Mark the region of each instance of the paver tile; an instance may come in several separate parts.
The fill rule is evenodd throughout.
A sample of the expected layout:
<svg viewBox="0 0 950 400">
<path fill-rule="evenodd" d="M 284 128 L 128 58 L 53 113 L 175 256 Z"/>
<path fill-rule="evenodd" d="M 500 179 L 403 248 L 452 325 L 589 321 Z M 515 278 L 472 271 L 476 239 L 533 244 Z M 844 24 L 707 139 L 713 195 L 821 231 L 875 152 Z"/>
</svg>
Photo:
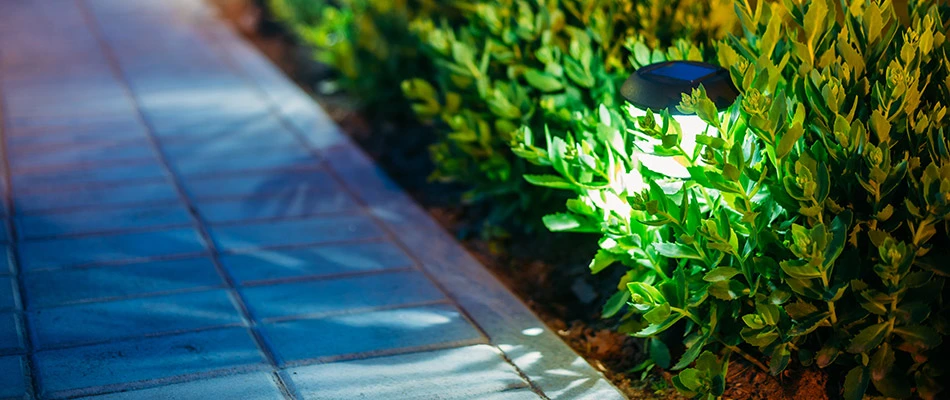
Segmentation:
<svg viewBox="0 0 950 400">
<path fill-rule="evenodd" d="M 318 162 L 308 151 L 297 145 L 280 148 L 275 148 L 247 151 L 243 153 L 234 153 L 227 156 L 209 157 L 196 156 L 171 162 L 173 168 L 181 175 L 188 176 L 212 175 L 245 171 L 280 169 L 298 169 L 316 166 Z"/>
<path fill-rule="evenodd" d="M 88 207 L 109 208 L 136 205 L 165 204 L 176 202 L 180 197 L 174 187 L 169 181 L 161 182 L 129 184 L 125 184 L 121 186 L 79 188 L 74 190 L 64 191 L 29 193 L 18 193 L 14 196 L 18 213 L 34 213 L 44 211 Z"/>
<path fill-rule="evenodd" d="M 309 170 L 279 171 L 263 171 L 222 176 L 213 178 L 191 179 L 183 182 L 186 191 L 191 198 L 199 200 L 246 197 L 275 197 L 287 202 L 296 201 L 306 201 L 333 191 L 343 191 L 342 187 L 338 185 L 327 172 L 315 169 Z"/>
<path fill-rule="evenodd" d="M 211 399 L 271 400 L 283 400 L 284 398 L 272 375 L 265 372 L 253 372 L 253 373 L 211 378 L 145 389 L 129 391 L 97 396 L 86 397 L 83 399 L 98 400 L 178 400 Z"/>
<path fill-rule="evenodd" d="M 28 376 L 26 372 L 23 357 L 19 356 L 5 356 L 0 358 L 0 388 L 0 398 L 23 399 L 27 398 L 27 384 Z"/>
<path fill-rule="evenodd" d="M 263 368 L 265 362 L 249 332 L 244 328 L 226 328 L 213 330 L 88 346 L 37 352 L 35 358 L 42 396 L 48 396 L 53 392 L 157 379 L 211 371 L 240 368 Z"/>
<path fill-rule="evenodd" d="M 122 261 L 133 261 L 149 257 L 195 255 L 205 251 L 205 246 L 202 239 L 194 229 L 189 228 L 136 233 L 132 233 L 30 241 L 23 241 L 18 244 L 23 269 L 27 271 L 35 269 L 65 267 L 99 263 Z"/>
<path fill-rule="evenodd" d="M 211 227 L 211 234 L 218 248 L 227 251 L 282 246 L 315 244 L 339 241 L 378 238 L 385 234 L 371 219 L 362 215 L 353 215 L 303 219 L 288 221 L 265 222 Z"/>
<path fill-rule="evenodd" d="M 35 347 L 39 349 L 69 345 L 108 341 L 150 335 L 242 324 L 243 320 L 225 289 L 210 291 L 97 303 L 80 304 L 32 311 L 28 314 L 31 320 Z"/>
<path fill-rule="evenodd" d="M 345 311 L 437 301 L 445 299 L 444 295 L 419 271 L 397 271 L 364 276 L 251 287 L 242 290 L 246 302 L 255 318 L 263 319 L 324 314 Z"/>
<path fill-rule="evenodd" d="M 141 140 L 146 138 L 146 130 L 139 121 L 131 117 L 125 117 L 125 119 L 106 121 L 99 121 L 75 118 L 69 119 L 35 119 L 21 122 L 20 126 L 12 125 L 6 133 L 8 145 L 12 150 L 17 150 L 23 147 L 77 145 L 92 142 L 132 142 Z M 42 121 L 47 125 L 39 125 Z"/>
<path fill-rule="evenodd" d="M 491 397 L 499 399 L 514 398 L 539 398 L 528 389 L 528 385 L 494 348 L 485 344 L 459 348 L 299 367 L 288 370 L 300 396 L 308 400 L 353 398 L 376 399 L 408 398 L 455 399 L 481 399 Z M 510 397 L 503 394 L 514 391 Z"/>
<path fill-rule="evenodd" d="M 28 239 L 86 233 L 92 233 L 122 231 L 150 228 L 163 228 L 190 225 L 193 220 L 188 210 L 182 205 L 171 204 L 172 205 L 125 208 L 117 208 L 40 214 L 17 217 L 17 224 L 21 237 Z"/>
<path fill-rule="evenodd" d="M 156 159 L 155 153 L 150 143 L 143 138 L 139 140 L 131 140 L 108 142 L 98 142 L 79 144 L 66 147 L 45 148 L 40 151 L 14 151 L 10 157 L 11 167 L 15 169 L 42 168 L 47 168 L 68 165 L 112 164 L 130 161 Z"/>
<path fill-rule="evenodd" d="M 0 313 L 0 355 L 21 352 L 24 348 L 24 342 L 21 336 L 19 326 L 20 322 L 15 314 L 8 312 Z"/>
<path fill-rule="evenodd" d="M 125 165 L 120 168 L 109 166 L 86 167 L 82 168 L 60 167 L 54 170 L 44 171 L 35 171 L 14 174 L 12 178 L 13 184 L 20 190 L 44 190 L 56 189 L 66 186 L 74 186 L 112 184 L 128 182 L 159 181 L 167 178 L 166 169 L 155 161 L 129 165 Z"/>
<path fill-rule="evenodd" d="M 388 310 L 311 319 L 297 320 L 266 324 L 262 327 L 265 337 L 282 363 L 306 360 L 399 349 L 477 341 L 484 338 L 454 307 L 447 305 L 435 305 L 422 307 Z"/>
<path fill-rule="evenodd" d="M 238 199 L 203 201 L 196 202 L 196 207 L 200 216 L 205 220 L 211 223 L 225 223 L 269 219 L 281 219 L 293 217 L 304 217 L 325 214 L 359 210 L 360 206 L 343 191 L 324 193 L 307 197 L 292 193 L 286 197 L 275 196 L 269 197 L 255 197 Z"/>
<path fill-rule="evenodd" d="M 254 252 L 222 255 L 219 260 L 238 284 L 256 281 L 264 281 L 313 276 L 375 271 L 410 266 L 414 263 L 404 252 L 391 242 L 372 242 L 370 243 L 361 243 L 278 250 L 259 250 Z"/>
<path fill-rule="evenodd" d="M 24 274 L 23 278 L 31 309 L 100 299 L 115 298 L 215 287 L 225 284 L 208 258 L 173 260 L 79 269 L 43 271 Z"/>
<path fill-rule="evenodd" d="M 201 135 L 180 135 L 179 140 L 163 139 L 162 149 L 170 159 L 175 160 L 190 157 L 225 156 L 233 152 L 246 152 L 263 147 L 270 148 L 278 147 L 299 146 L 297 139 L 273 117 L 265 116 L 260 120 L 248 121 L 229 130 L 214 131 Z"/>
<path fill-rule="evenodd" d="M 16 291 L 16 282 L 13 278 L 0 277 L 0 311 L 9 311 L 17 308 L 17 303 L 15 295 Z"/>
</svg>

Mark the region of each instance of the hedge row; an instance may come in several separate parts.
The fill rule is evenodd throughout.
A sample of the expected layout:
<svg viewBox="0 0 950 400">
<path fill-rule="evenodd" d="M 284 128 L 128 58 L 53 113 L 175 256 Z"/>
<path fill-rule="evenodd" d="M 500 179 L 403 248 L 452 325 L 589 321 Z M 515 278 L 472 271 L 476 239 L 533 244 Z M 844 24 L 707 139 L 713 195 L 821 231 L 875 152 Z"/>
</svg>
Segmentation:
<svg viewBox="0 0 950 400">
<path fill-rule="evenodd" d="M 528 229 L 539 220 L 551 230 L 600 234 L 600 248 L 589 267 L 594 274 L 610 267 L 627 271 L 602 312 L 624 332 L 649 339 L 651 363 L 679 372 L 672 382 L 686 396 L 712 398 L 724 393 L 727 360 L 738 356 L 776 375 L 793 363 L 843 371 L 843 397 L 856 400 L 873 391 L 894 398 L 939 398 L 946 365 L 944 339 L 950 318 L 945 280 L 950 272 L 950 147 L 946 103 L 950 97 L 950 7 L 936 0 L 912 1 L 897 8 L 891 1 L 788 0 L 753 4 L 748 1 L 514 0 L 456 2 L 364 0 L 271 0 L 273 8 L 316 50 L 317 58 L 340 69 L 343 85 L 357 94 L 387 92 L 398 98 L 397 84 L 417 115 L 438 127 L 442 139 L 431 148 L 439 179 L 452 179 L 472 186 L 471 201 L 489 200 L 495 212 L 488 222 Z M 666 110 L 637 110 L 620 99 L 618 85 L 639 66 L 669 59 L 707 60 L 728 68 L 741 96 L 721 113 L 700 89 L 684 96 L 678 110 L 702 118 L 701 126 L 682 125 Z"/>
</svg>

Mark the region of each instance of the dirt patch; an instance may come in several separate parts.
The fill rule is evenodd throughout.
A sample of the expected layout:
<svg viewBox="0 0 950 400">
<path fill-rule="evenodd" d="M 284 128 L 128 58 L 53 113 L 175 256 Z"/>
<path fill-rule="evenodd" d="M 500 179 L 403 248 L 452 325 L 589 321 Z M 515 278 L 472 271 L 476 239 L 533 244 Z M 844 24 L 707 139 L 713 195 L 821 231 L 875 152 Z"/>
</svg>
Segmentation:
<svg viewBox="0 0 950 400">
<path fill-rule="evenodd" d="M 614 331 L 614 321 L 600 319 L 600 306 L 612 292 L 622 271 L 618 268 L 592 277 L 587 270 L 588 257 L 596 250 L 596 238 L 590 235 L 554 235 L 541 231 L 529 237 L 515 237 L 503 242 L 468 238 L 460 240 L 464 246 L 527 304 L 553 331 L 632 399 L 682 399 L 669 385 L 672 374 L 664 371 L 645 375 L 631 371 L 645 359 L 644 341 Z M 459 206 L 458 199 L 464 188 L 432 182 L 426 179 L 433 169 L 426 147 L 436 138 L 431 129 L 410 121 L 380 121 L 376 118 L 366 118 L 348 96 L 320 93 L 313 89 L 322 81 L 332 77 L 332 72 L 310 61 L 309 52 L 293 43 L 289 36 L 256 5 L 259 0 L 210 0 L 222 9 L 221 14 L 229 19 L 253 43 L 302 87 L 309 92 L 343 130 L 349 135 L 442 225 L 451 232 L 462 233 L 472 218 L 466 209 Z M 780 377 L 773 377 L 742 361 L 731 361 L 729 369 L 726 399 L 763 399 L 816 400 L 827 399 L 828 377 L 822 371 L 792 367 Z"/>
</svg>

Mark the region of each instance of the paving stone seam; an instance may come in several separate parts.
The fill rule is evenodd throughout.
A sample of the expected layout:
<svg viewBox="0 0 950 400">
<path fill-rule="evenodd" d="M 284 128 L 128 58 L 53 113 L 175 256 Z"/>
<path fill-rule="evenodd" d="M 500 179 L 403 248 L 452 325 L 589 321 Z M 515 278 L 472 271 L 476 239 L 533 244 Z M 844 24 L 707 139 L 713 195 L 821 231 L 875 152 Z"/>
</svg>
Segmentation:
<svg viewBox="0 0 950 400">
<path fill-rule="evenodd" d="M 103 340 L 92 340 L 62 344 L 47 345 L 33 348 L 34 353 L 40 354 L 45 352 L 58 351 L 93 346 L 117 343 L 132 343 L 146 339 L 212 331 L 229 328 L 248 328 L 248 326 L 244 321 L 239 323 L 226 323 L 186 329 L 179 329 L 156 332 L 144 333 L 137 333 L 127 336 L 120 336 Z M 30 329 L 34 334 L 34 340 L 36 329 Z M 35 323 L 31 321 L 31 327 Z"/>
<path fill-rule="evenodd" d="M 104 261 L 101 260 L 71 264 L 65 266 L 51 267 L 43 267 L 31 268 L 28 272 L 52 271 L 91 268 L 103 266 L 122 265 L 161 261 L 166 261 L 210 256 L 210 251 L 206 250 L 201 252 L 181 253 L 163 255 L 140 257 L 135 257 Z M 44 239 L 46 240 L 24 241 L 25 242 L 35 242 L 48 241 L 57 239 Z M 201 238 L 204 243 L 205 238 Z"/>
<path fill-rule="evenodd" d="M 19 242 L 39 242 L 52 240 L 127 234 L 155 232 L 169 229 L 191 227 L 196 229 L 196 222 L 149 226 L 80 231 L 75 232 L 37 235 L 29 235 Z M 352 216 L 369 215 L 364 209 L 351 208 L 337 211 L 323 211 L 311 212 L 295 215 L 256 218 L 252 217 L 218 222 L 212 222 L 205 218 L 199 210 L 198 214 L 200 222 L 208 226 L 217 227 L 238 226 L 251 223 L 259 223 L 293 221 L 304 219 L 317 219 L 321 217 L 336 216 Z M 48 216 L 51 214 L 40 214 L 35 216 Z M 15 224 L 19 230 L 19 224 Z"/>
<path fill-rule="evenodd" d="M 107 160 L 69 162 L 29 166 L 11 166 L 14 175 L 31 175 L 61 171 L 64 169 L 70 169 L 83 170 L 100 168 L 105 167 L 120 167 L 145 165 L 153 158 L 147 157 Z"/>
<path fill-rule="evenodd" d="M 306 366 L 324 364 L 345 361 L 362 360 L 407 354 L 426 352 L 459 348 L 477 345 L 487 345 L 491 346 L 490 341 L 486 338 L 460 340 L 445 342 L 441 342 L 419 346 L 410 346 L 338 355 L 295 360 L 285 361 L 281 363 L 282 370 Z"/>
<path fill-rule="evenodd" d="M 239 293 L 234 279 L 221 263 L 219 258 L 216 245 L 207 228 L 203 225 L 195 207 L 188 196 L 184 186 L 178 175 L 174 173 L 162 148 L 155 134 L 152 123 L 143 112 L 140 100 L 136 95 L 131 86 L 125 72 L 122 68 L 111 44 L 106 40 L 96 17 L 89 8 L 85 0 L 76 0 L 86 24 L 95 37 L 101 50 L 105 55 L 114 75 L 119 79 L 127 95 L 132 99 L 137 119 L 146 127 L 147 136 L 157 154 L 159 159 L 171 176 L 171 179 L 180 198 L 188 208 L 192 217 L 199 225 L 197 229 L 210 253 L 210 258 L 216 270 L 225 282 L 237 303 L 239 312 L 247 327 L 260 353 L 264 358 L 272 374 L 279 369 L 274 353 L 267 345 L 257 323 L 252 317 L 243 295 Z M 278 386 L 284 396 L 290 395 L 291 391 L 283 380 L 278 379 Z"/>
<path fill-rule="evenodd" d="M 184 374 L 155 379 L 151 379 L 115 384 L 105 385 L 51 392 L 44 398 L 53 399 L 68 399 L 88 396 L 118 393 L 165 386 L 173 384 L 191 382 L 200 380 L 260 371 L 268 371 L 268 366 L 257 364 L 231 367 L 196 373 Z M 269 372 L 273 374 L 274 370 Z"/>
<path fill-rule="evenodd" d="M 88 237 L 106 236 L 126 234 L 143 233 L 154 232 L 172 229 L 181 228 L 194 227 L 194 222 L 187 223 L 176 223 L 161 225 L 137 227 L 131 227 L 112 229 L 90 230 L 51 234 L 29 235 L 25 235 L 21 242 L 39 242 L 51 240 L 66 239 L 72 239 Z M 16 224 L 18 229 L 22 231 L 21 224 Z M 50 214 L 42 214 L 36 216 L 47 216 Z"/>
<path fill-rule="evenodd" d="M 23 314 L 27 299 L 25 295 L 25 285 L 22 272 L 19 267 L 18 237 L 13 225 L 13 218 L 16 214 L 15 203 L 13 199 L 14 188 L 9 160 L 6 134 L 7 130 L 7 116 L 8 105 L 4 96 L 4 86 L 3 79 L 0 79 L 0 156 L 2 156 L 2 177 L 6 191 L 2 197 L 9 215 L 3 221 L 9 234 L 8 255 L 13 268 L 13 276 L 16 281 L 16 292 L 15 296 L 19 301 L 20 306 L 16 311 L 18 335 L 23 343 L 23 360 L 25 372 L 29 377 L 26 396 L 33 399 L 39 391 L 35 370 L 36 366 L 36 360 L 33 356 L 33 344 L 27 329 Z M 0 75 L 4 74 L 4 69 L 0 67 Z M 0 47 L 0 52 L 4 51 Z"/>
<path fill-rule="evenodd" d="M 139 293 L 120 296 L 94 297 L 56 303 L 49 305 L 38 305 L 32 303 L 28 305 L 29 310 L 47 310 L 79 305 L 103 303 L 184 294 L 196 293 L 229 288 L 225 283 L 217 285 L 201 286 L 178 289 Z M 324 281 L 379 275 L 388 273 L 416 271 L 413 266 L 398 266 L 373 270 L 320 274 L 315 274 L 266 280 L 250 280 L 238 284 L 240 288 L 249 288 L 298 283 Z M 121 268 L 126 265 L 109 265 L 100 268 Z M 26 272 L 25 276 L 37 275 L 37 272 Z M 93 269 L 101 267 L 89 267 L 88 269 Z M 51 270 L 54 272 L 62 270 Z"/>
<path fill-rule="evenodd" d="M 380 269 L 319 274 L 313 274 L 300 276 L 281 278 L 258 280 L 250 280 L 240 283 L 239 286 L 245 288 L 250 288 L 275 285 L 297 283 L 320 281 L 325 281 L 350 278 L 368 276 L 378 275 L 395 272 L 402 272 L 417 271 L 414 265 L 408 265 L 404 266 L 386 267 Z"/>
<path fill-rule="evenodd" d="M 308 171 L 315 168 L 310 165 L 304 166 L 258 167 L 235 169 L 231 170 L 178 174 L 177 169 L 173 169 L 169 166 L 164 166 L 167 170 L 163 178 L 138 178 L 88 182 L 58 182 L 54 184 L 45 184 L 47 183 L 23 185 L 19 193 L 28 194 L 59 193 L 66 193 L 91 189 L 105 189 L 126 186 L 130 184 L 143 184 L 167 182 L 172 174 L 184 176 L 190 179 L 204 179 L 208 180 L 230 175 L 251 174 L 263 172 L 287 172 Z M 34 172 L 29 174 L 19 174 L 15 176 L 21 177 L 38 174 Z M 314 165 L 318 165 L 320 159 L 314 159 Z M 100 164 L 95 167 L 102 167 Z"/>
<path fill-rule="evenodd" d="M 150 201 L 125 203 L 114 205 L 103 205 L 99 204 L 48 208 L 24 211 L 17 212 L 19 216 L 42 216 L 50 214 L 67 213 L 71 213 L 98 212 L 120 208 L 129 208 L 127 209 L 168 206 L 180 204 L 176 198 L 175 200 Z M 49 194 L 58 194 L 55 192 L 49 192 Z M 31 193 L 35 195 L 40 193 Z"/>
<path fill-rule="evenodd" d="M 275 317 L 262 317 L 258 318 L 262 324 L 274 324 L 287 322 L 324 319 L 343 316 L 366 314 L 381 311 L 407 309 L 437 305 L 447 305 L 454 306 L 450 299 L 445 298 L 443 299 L 384 305 L 380 306 L 372 306 L 349 308 L 340 310 L 312 313 L 297 314 Z"/>
<path fill-rule="evenodd" d="M 67 266 L 51 267 L 42 267 L 34 268 L 23 272 L 30 274 L 40 272 L 52 272 L 70 270 L 80 270 L 104 267 L 118 267 L 128 265 L 154 262 L 171 261 L 208 257 L 211 253 L 208 251 L 194 253 L 182 253 L 156 256 L 127 258 L 105 261 L 99 261 L 76 264 L 72 264 Z"/>
<path fill-rule="evenodd" d="M 240 67 L 234 59 L 234 54 L 223 41 L 235 40 L 232 38 L 221 38 L 217 35 L 207 31 L 203 25 L 200 30 L 210 37 L 212 43 L 217 43 L 225 57 L 229 66 L 237 73 L 264 98 L 268 108 L 274 117 L 278 118 L 283 126 L 296 137 L 302 146 L 317 156 L 328 172 L 347 195 L 360 205 L 365 210 L 369 210 L 369 205 L 348 186 L 331 165 L 327 164 L 320 151 L 311 144 L 295 125 L 290 122 L 282 110 L 272 100 L 266 91 L 257 80 L 251 78 L 249 72 Z M 486 340 L 486 344 L 492 346 L 529 386 L 533 392 L 543 399 L 548 399 L 542 390 L 521 370 L 519 366 L 513 363 L 498 346 L 492 343 L 488 334 L 461 305 L 453 295 L 426 269 L 422 267 L 422 262 L 406 244 L 402 242 L 388 224 L 372 212 L 370 217 L 403 252 L 411 258 L 419 271 L 449 300 L 459 312 L 479 333 Z M 229 26 L 225 26 L 230 35 L 236 35 Z"/>
<path fill-rule="evenodd" d="M 153 262 L 172 261 L 187 259 L 209 257 L 211 254 L 210 250 L 197 253 L 183 253 L 155 256 L 128 258 L 115 260 L 90 262 L 58 267 L 43 267 L 33 268 L 25 272 L 30 273 L 69 270 L 89 269 L 103 267 L 115 267 L 127 265 Z M 380 243 L 390 241 L 386 236 L 374 236 L 362 238 L 289 244 L 283 245 L 269 245 L 223 250 L 218 250 L 219 255 L 231 255 L 250 254 L 265 250 L 289 250 L 316 247 L 329 247 L 341 245 L 372 243 Z"/>
<path fill-rule="evenodd" d="M 22 185 L 17 194 L 44 194 L 48 193 L 59 194 L 65 194 L 93 189 L 108 189 L 130 185 L 141 184 L 160 183 L 167 182 L 168 176 L 161 178 L 143 178 L 124 180 L 94 182 L 70 183 L 40 184 Z"/>
<path fill-rule="evenodd" d="M 29 310 L 48 310 L 80 305 L 112 302 L 128 300 L 141 299 L 181 294 L 197 293 L 219 289 L 227 289 L 228 287 L 224 284 L 218 285 L 194 287 L 187 288 L 153 292 L 132 294 L 123 296 L 97 297 L 71 301 L 61 302 L 51 305 L 43 305 L 29 304 Z M 25 274 L 30 275 L 31 273 Z"/>
</svg>

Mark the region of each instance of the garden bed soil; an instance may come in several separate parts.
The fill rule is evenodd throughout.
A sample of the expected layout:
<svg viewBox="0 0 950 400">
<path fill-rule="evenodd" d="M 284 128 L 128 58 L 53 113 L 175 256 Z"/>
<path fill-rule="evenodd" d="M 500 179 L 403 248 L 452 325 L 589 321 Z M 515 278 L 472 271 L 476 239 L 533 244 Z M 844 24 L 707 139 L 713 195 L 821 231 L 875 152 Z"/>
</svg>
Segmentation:
<svg viewBox="0 0 950 400">
<path fill-rule="evenodd" d="M 642 340 L 614 332 L 612 322 L 599 318 L 599 306 L 605 299 L 600 293 L 608 293 L 618 277 L 605 274 L 591 277 L 586 266 L 596 244 L 590 236 L 553 235 L 543 232 L 527 237 L 510 238 L 504 241 L 482 239 L 478 237 L 460 237 L 461 243 L 529 306 L 543 321 L 577 352 L 598 369 L 631 399 L 682 399 L 670 386 L 671 372 L 661 371 L 641 378 L 641 373 L 632 371 L 645 357 Z M 426 146 L 435 138 L 433 130 L 414 121 L 411 116 L 385 121 L 361 113 L 358 104 L 345 95 L 322 93 L 315 89 L 322 82 L 332 79 L 332 71 L 312 61 L 308 50 L 298 45 L 251 0 L 212 0 L 224 16 L 244 35 L 313 97 L 327 112 L 343 131 L 349 135 L 443 226 L 452 233 L 465 232 L 475 217 L 458 202 L 463 188 L 426 179 L 433 169 Z M 815 400 L 837 397 L 839 384 L 830 384 L 827 374 L 814 369 L 790 368 L 779 377 L 774 377 L 742 361 L 732 360 L 728 370 L 726 399 Z"/>
</svg>

